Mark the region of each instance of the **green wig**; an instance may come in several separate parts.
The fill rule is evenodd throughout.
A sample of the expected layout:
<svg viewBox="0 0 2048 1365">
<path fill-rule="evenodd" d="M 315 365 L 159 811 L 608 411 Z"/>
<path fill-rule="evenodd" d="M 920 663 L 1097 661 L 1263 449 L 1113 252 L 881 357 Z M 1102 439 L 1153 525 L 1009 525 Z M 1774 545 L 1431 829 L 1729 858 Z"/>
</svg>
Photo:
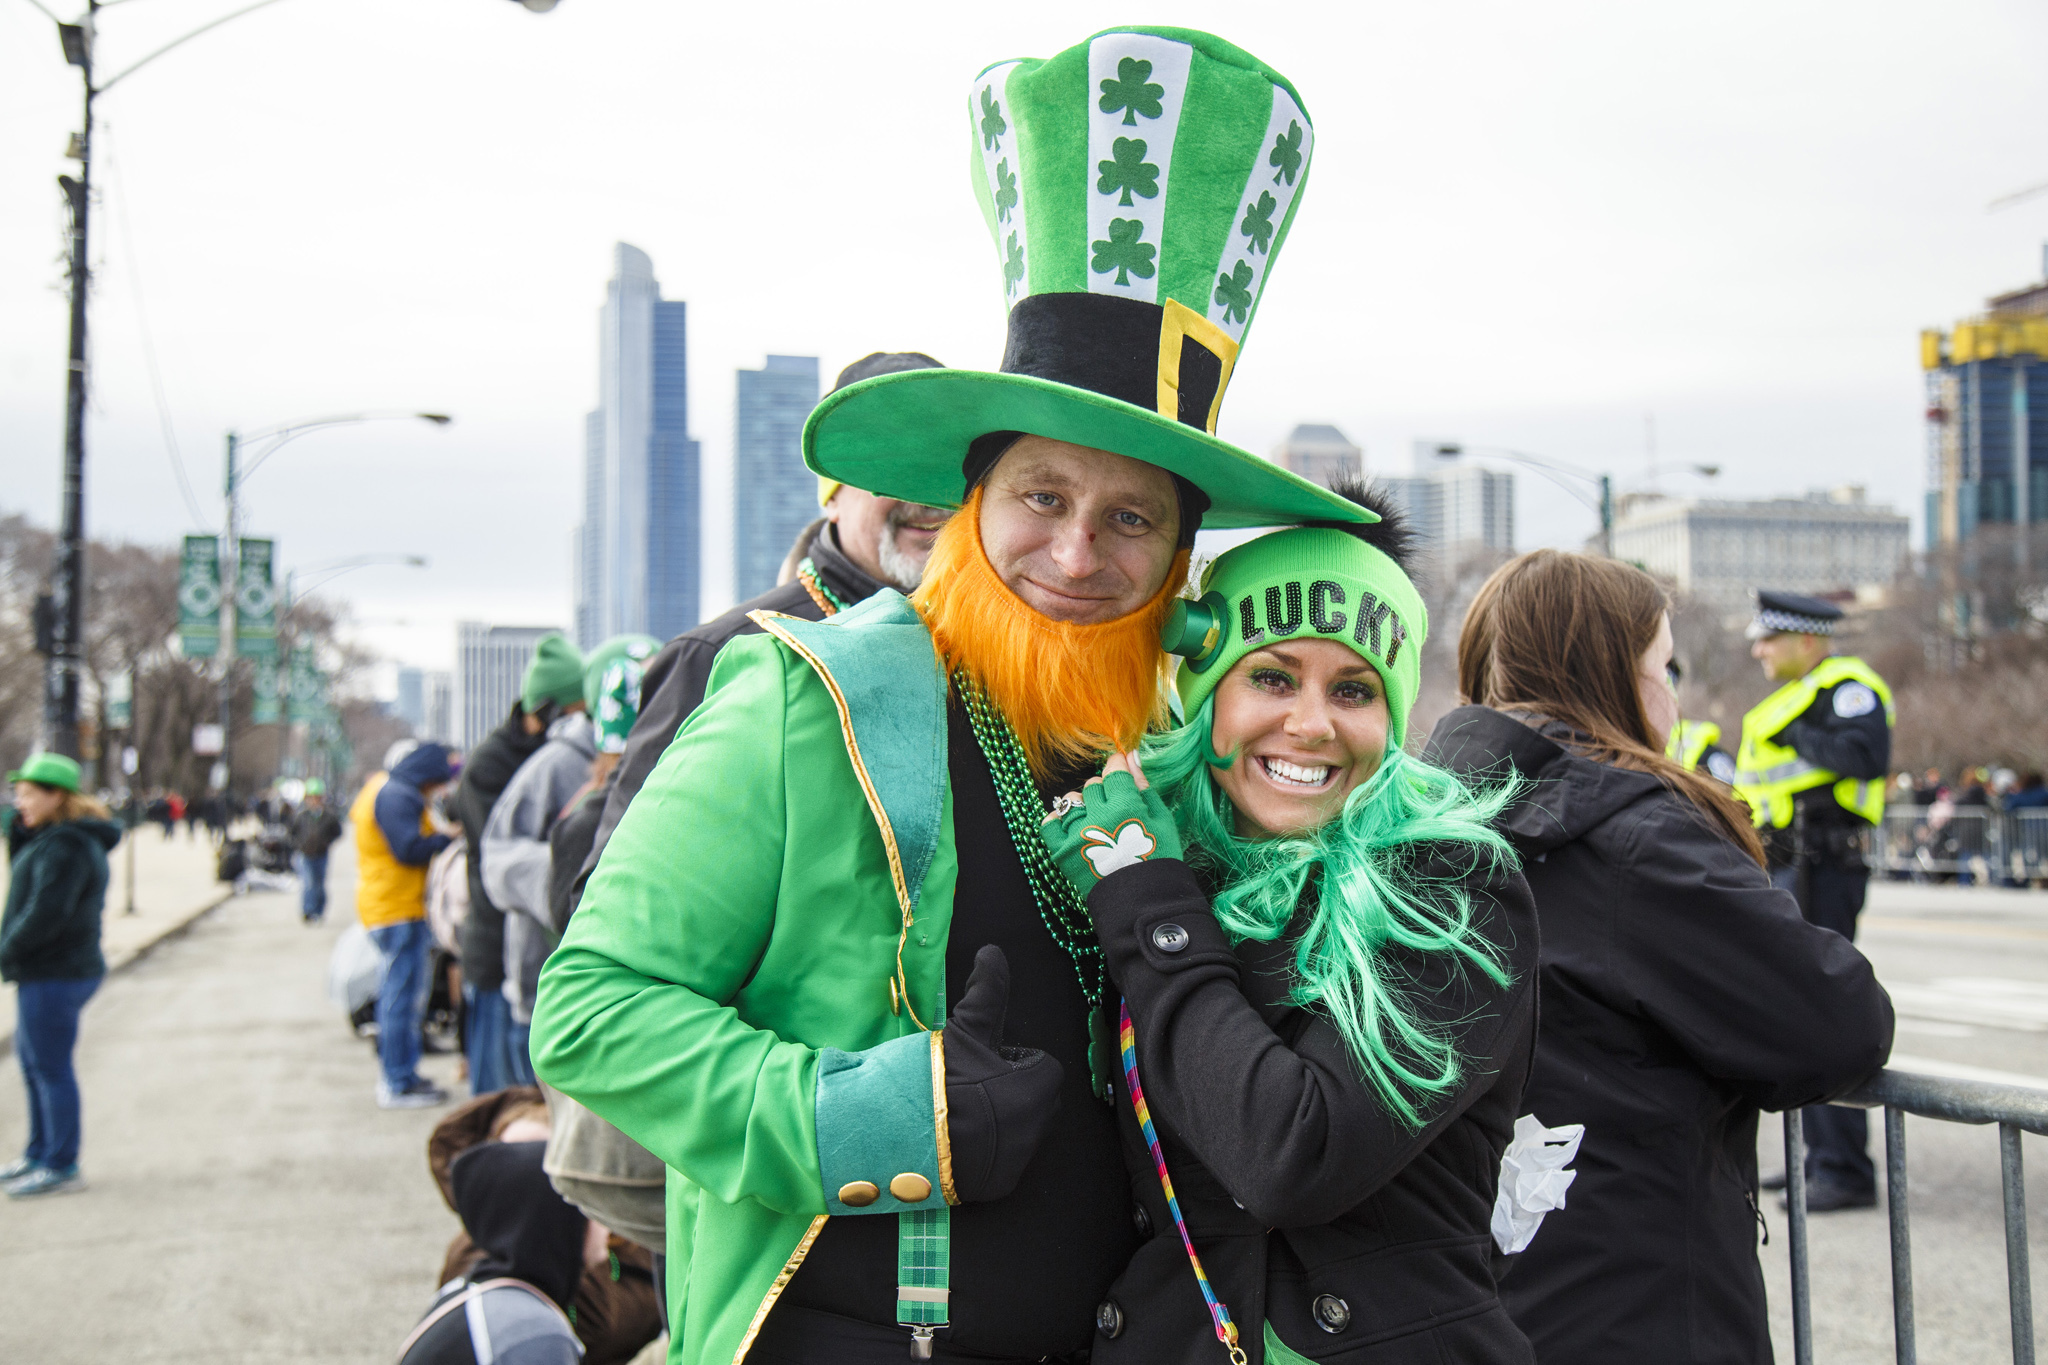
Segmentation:
<svg viewBox="0 0 2048 1365">
<path fill-rule="evenodd" d="M 1236 760 L 1212 749 L 1213 696 L 1185 725 L 1146 741 L 1142 763 L 1150 781 L 1162 787 L 1188 849 L 1188 860 L 1218 885 L 1213 912 L 1233 942 L 1276 940 L 1286 931 L 1313 885 L 1313 910 L 1296 946 L 1291 1003 L 1319 1009 L 1331 1020 L 1380 1102 L 1410 1128 L 1422 1127 L 1431 1102 L 1458 1087 L 1465 1065 L 1452 1040 L 1418 1020 L 1403 983 L 1385 955 L 1392 948 L 1441 955 L 1504 986 L 1510 978 L 1499 953 L 1478 931 L 1466 880 L 1516 864 L 1512 847 L 1491 822 L 1514 799 L 1515 781 L 1486 791 L 1469 787 L 1454 774 L 1391 745 L 1377 772 L 1350 793 L 1339 815 L 1308 835 L 1250 840 L 1237 835 L 1235 808 L 1207 770 Z M 1452 872 L 1427 879 L 1416 871 L 1425 854 L 1445 859 Z"/>
</svg>

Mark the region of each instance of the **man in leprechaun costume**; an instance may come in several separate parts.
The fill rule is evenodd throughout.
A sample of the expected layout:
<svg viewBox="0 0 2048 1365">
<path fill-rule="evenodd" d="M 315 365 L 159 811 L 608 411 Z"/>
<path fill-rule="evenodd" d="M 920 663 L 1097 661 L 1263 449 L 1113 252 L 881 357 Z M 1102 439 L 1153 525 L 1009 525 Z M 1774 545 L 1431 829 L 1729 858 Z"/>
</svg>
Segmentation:
<svg viewBox="0 0 2048 1365">
<path fill-rule="evenodd" d="M 932 369 L 880 376 L 835 392 L 814 411 L 803 434 L 806 460 L 819 475 L 920 504 L 963 507 L 941 534 L 914 599 L 887 591 L 820 623 L 763 615 L 764 635 L 735 639 L 719 656 L 707 694 L 623 817 L 541 982 L 532 1049 L 540 1077 L 610 1120 L 667 1163 L 673 1361 L 1057 1360 L 1088 1350 L 1101 1298 L 1139 1239 L 1108 1094 L 1115 1063 L 1103 962 L 1083 905 L 1051 864 L 1039 832 L 1049 802 L 1164 718 L 1160 634 L 1184 580 L 1195 528 L 1370 520 L 1371 514 L 1213 436 L 1220 401 L 1306 178 L 1313 133 L 1288 82 L 1247 53 L 1197 31 L 1134 28 L 1106 32 L 1053 58 L 991 66 L 968 90 L 978 195 L 996 240 L 1010 325 L 1001 373 Z"/>
</svg>

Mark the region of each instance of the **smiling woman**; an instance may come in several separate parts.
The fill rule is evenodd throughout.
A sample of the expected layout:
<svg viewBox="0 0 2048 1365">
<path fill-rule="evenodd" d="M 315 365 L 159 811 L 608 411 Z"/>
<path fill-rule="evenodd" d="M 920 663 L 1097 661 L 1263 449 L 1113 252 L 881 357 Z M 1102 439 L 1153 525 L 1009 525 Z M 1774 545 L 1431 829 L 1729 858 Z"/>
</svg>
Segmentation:
<svg viewBox="0 0 2048 1365">
<path fill-rule="evenodd" d="M 1151 1150 L 1132 1177 L 1147 1193 L 1141 1225 L 1155 1230 L 1105 1304 L 1097 1365 L 1199 1358 L 1207 1324 L 1184 1312 L 1186 1260 L 1212 1292 L 1215 1334 L 1259 1333 L 1266 1360 L 1293 1365 L 1337 1336 L 1359 1362 L 1436 1358 L 1526 1363 L 1534 1357 L 1499 1304 L 1488 1243 L 1500 1157 L 1516 1124 L 1533 1034 L 1536 930 L 1531 899 L 1505 842 L 1488 824 L 1510 793 L 1482 791 L 1402 750 L 1427 618 L 1402 562 L 1409 541 L 1397 513 L 1365 488 L 1338 489 L 1382 518 L 1377 524 L 1304 526 L 1261 537 L 1218 558 L 1185 616 L 1208 624 L 1167 634 L 1192 641 L 1177 681 L 1187 723 L 1110 762 L 1045 828 L 1051 855 L 1085 900 L 1125 1008 L 1123 1097 Z"/>
</svg>

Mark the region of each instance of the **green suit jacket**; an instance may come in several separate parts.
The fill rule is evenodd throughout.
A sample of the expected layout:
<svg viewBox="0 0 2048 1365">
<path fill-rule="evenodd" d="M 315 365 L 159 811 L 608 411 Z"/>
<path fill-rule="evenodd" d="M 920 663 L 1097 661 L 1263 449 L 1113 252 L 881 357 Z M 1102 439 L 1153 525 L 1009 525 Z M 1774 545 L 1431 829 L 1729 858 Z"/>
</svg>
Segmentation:
<svg viewBox="0 0 2048 1365">
<path fill-rule="evenodd" d="M 952 1191 L 943 1084 L 944 956 L 957 870 L 947 772 L 946 683 L 927 630 L 902 595 L 886 591 L 823 623 L 762 615 L 767 635 L 736 638 L 719 654 L 708 692 L 627 811 L 540 981 L 530 1044 L 537 1074 L 614 1124 L 668 1165 L 667 1210 L 672 1363 L 739 1362 L 828 1216 L 882 1214 L 943 1206 Z M 929 1179 L 930 1197 L 908 1204 L 888 1192 L 899 1173 Z M 880 1189 L 875 1202 L 850 1208 L 837 1195 L 862 1180 Z"/>
</svg>

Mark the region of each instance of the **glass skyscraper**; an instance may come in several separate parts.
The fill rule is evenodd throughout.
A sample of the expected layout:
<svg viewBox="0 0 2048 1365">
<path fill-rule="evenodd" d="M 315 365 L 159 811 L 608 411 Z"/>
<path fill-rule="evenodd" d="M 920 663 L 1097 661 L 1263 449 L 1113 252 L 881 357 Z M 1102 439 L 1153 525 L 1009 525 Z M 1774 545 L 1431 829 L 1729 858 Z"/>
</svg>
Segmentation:
<svg viewBox="0 0 2048 1365">
<path fill-rule="evenodd" d="M 735 595 L 743 601 L 774 587 L 778 571 L 799 532 L 817 515 L 817 479 L 802 462 L 801 429 L 819 397 L 818 358 L 768 355 L 763 369 L 737 371 L 734 461 L 735 532 Z"/>
<path fill-rule="evenodd" d="M 575 635 L 582 649 L 622 632 L 646 633 L 665 640 L 698 623 L 699 602 L 700 446 L 688 436 L 686 303 L 663 300 L 647 254 L 621 242 L 615 246 L 615 270 L 600 317 L 600 406 L 586 417 L 583 492 L 584 514 L 575 542 Z"/>
</svg>

